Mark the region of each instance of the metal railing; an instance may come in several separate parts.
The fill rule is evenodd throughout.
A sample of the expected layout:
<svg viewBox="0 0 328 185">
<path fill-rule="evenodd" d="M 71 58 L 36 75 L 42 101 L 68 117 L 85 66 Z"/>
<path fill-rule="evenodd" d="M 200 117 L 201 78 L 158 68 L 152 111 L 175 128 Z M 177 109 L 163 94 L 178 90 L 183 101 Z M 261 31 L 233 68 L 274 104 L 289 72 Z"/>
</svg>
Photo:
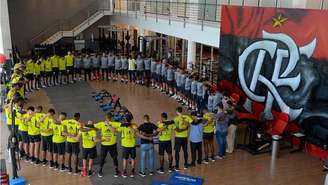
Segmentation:
<svg viewBox="0 0 328 185">
<path fill-rule="evenodd" d="M 184 28 L 188 23 L 199 24 L 203 30 L 205 26 L 219 27 L 221 18 L 221 5 L 226 4 L 245 6 L 259 6 L 282 7 L 288 8 L 286 1 L 274 0 L 267 1 L 261 0 L 227 0 L 223 1 L 215 0 L 200 0 L 196 3 L 186 2 L 186 0 L 107 0 L 94 0 L 94 1 L 74 15 L 64 20 L 58 20 L 52 23 L 33 37 L 29 42 L 30 46 L 43 42 L 51 36 L 61 31 L 70 31 L 72 30 L 85 21 L 88 20 L 98 12 L 102 10 L 111 10 L 112 4 L 113 2 L 114 14 L 138 18 L 142 17 L 146 20 L 149 18 L 154 18 L 157 23 L 160 19 L 165 20 L 170 24 L 174 21 L 178 21 L 183 22 Z M 317 2 L 313 8 L 325 9 L 328 5 L 327 0 L 317 0 Z"/>
<path fill-rule="evenodd" d="M 111 0 L 95 0 L 77 13 L 70 17 L 62 20 L 57 20 L 35 35 L 29 42 L 30 46 L 34 46 L 35 44 L 39 44 L 41 43 L 50 37 L 57 33 L 65 31 L 71 31 L 79 25 L 88 20 L 92 17 L 96 15 L 101 11 L 110 10 L 111 6 Z"/>
<path fill-rule="evenodd" d="M 212 26 L 218 26 L 218 22 L 220 22 L 220 14 L 221 6 L 215 1 L 217 3 L 206 3 L 206 0 L 202 3 L 193 3 L 176 1 L 162 0 L 157 1 L 155 0 L 138 1 L 136 0 L 114 0 L 114 14 L 119 15 L 124 15 L 137 18 L 143 18 L 145 19 L 150 18 L 154 18 L 157 23 L 159 19 L 163 19 L 167 20 L 170 25 L 172 20 L 179 21 L 183 22 L 184 27 L 188 23 L 200 24 L 202 31 L 205 25 Z"/>
</svg>

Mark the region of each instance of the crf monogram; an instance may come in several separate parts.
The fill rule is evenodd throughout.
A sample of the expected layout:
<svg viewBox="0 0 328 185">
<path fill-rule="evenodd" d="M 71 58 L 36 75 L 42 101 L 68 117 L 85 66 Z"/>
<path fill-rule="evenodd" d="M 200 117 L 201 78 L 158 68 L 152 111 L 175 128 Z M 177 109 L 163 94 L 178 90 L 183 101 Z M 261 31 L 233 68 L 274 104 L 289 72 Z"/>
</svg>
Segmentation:
<svg viewBox="0 0 328 185">
<path fill-rule="evenodd" d="M 312 55 L 316 46 L 316 40 L 315 38 L 308 44 L 299 48 L 292 38 L 286 34 L 282 33 L 270 33 L 263 31 L 263 40 L 255 42 L 248 46 L 239 57 L 238 74 L 241 86 L 243 90 L 248 97 L 244 105 L 245 109 L 252 113 L 252 101 L 261 102 L 265 102 L 264 114 L 264 118 L 268 119 L 272 119 L 272 108 L 273 102 L 275 99 L 281 111 L 289 114 L 290 121 L 295 120 L 302 112 L 304 108 L 293 108 L 287 105 L 277 89 L 278 88 L 284 86 L 289 87 L 295 92 L 301 83 L 301 75 L 299 72 L 296 76 L 290 77 L 289 75 L 295 68 L 300 58 L 300 55 L 306 55 L 309 59 Z M 249 84 L 246 83 L 245 74 L 245 64 L 250 54 L 258 50 L 258 55 L 257 59 L 251 80 Z M 265 57 L 268 53 L 271 59 L 276 58 L 271 79 L 268 79 L 260 74 Z M 267 92 L 266 96 L 255 94 L 255 91 L 259 81 L 267 87 Z M 284 49 L 278 48 L 278 44 L 277 41 L 284 43 L 287 47 Z M 283 71 L 281 70 L 282 62 L 288 60 L 287 66 Z"/>
</svg>

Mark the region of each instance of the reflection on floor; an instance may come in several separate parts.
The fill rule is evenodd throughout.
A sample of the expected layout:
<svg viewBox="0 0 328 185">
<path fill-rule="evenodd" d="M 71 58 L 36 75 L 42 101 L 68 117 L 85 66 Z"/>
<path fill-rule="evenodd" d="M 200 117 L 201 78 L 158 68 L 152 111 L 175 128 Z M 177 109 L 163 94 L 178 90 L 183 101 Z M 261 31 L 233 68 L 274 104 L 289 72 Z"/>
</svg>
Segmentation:
<svg viewBox="0 0 328 185">
<path fill-rule="evenodd" d="M 319 160 L 311 157 L 304 153 L 289 154 L 287 149 L 282 151 L 280 157 L 276 162 L 275 169 L 271 169 L 270 161 L 271 157 L 269 154 L 265 154 L 254 156 L 244 151 L 238 150 L 235 153 L 228 155 L 226 159 L 222 160 L 206 165 L 199 166 L 180 172 L 195 176 L 202 176 L 205 180 L 205 185 L 242 185 L 312 185 L 323 184 L 324 174 L 321 170 L 321 164 Z M 41 104 L 47 107 L 54 106 L 58 112 L 65 111 L 72 113 L 79 111 L 82 113 L 84 120 L 92 119 L 97 120 L 102 119 L 103 114 L 96 106 L 89 93 L 95 90 L 107 89 L 112 93 L 121 97 L 122 103 L 128 107 L 136 117 L 136 122 L 140 124 L 145 113 L 149 114 L 154 122 L 159 118 L 160 113 L 164 111 L 168 112 L 170 116 L 174 116 L 174 111 L 177 105 L 175 101 L 163 95 L 156 90 L 150 89 L 145 87 L 130 85 L 124 85 L 119 82 L 89 82 L 63 86 L 63 88 L 55 87 L 35 93 L 30 96 L 30 102 L 35 105 Z M 75 184 L 79 185 L 102 184 L 115 185 L 113 184 L 130 185 L 148 184 L 153 179 L 167 179 L 168 175 L 156 175 L 152 177 L 143 178 L 139 177 L 132 179 L 112 178 L 112 161 L 108 156 L 105 171 L 105 177 L 101 179 L 95 176 L 91 178 L 83 178 L 54 171 L 46 167 L 37 167 L 22 161 L 23 168 L 20 174 L 26 177 L 31 185 L 42 185 L 46 184 L 61 185 Z"/>
</svg>

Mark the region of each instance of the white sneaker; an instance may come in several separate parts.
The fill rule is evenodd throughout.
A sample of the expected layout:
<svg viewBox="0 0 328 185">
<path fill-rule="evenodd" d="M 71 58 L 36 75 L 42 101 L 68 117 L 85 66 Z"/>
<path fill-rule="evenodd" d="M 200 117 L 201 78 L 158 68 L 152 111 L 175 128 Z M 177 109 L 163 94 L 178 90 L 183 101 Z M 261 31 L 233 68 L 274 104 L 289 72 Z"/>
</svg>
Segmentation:
<svg viewBox="0 0 328 185">
<path fill-rule="evenodd" d="M 221 160 L 225 158 L 224 157 L 216 156 L 215 155 L 215 159 Z"/>
</svg>

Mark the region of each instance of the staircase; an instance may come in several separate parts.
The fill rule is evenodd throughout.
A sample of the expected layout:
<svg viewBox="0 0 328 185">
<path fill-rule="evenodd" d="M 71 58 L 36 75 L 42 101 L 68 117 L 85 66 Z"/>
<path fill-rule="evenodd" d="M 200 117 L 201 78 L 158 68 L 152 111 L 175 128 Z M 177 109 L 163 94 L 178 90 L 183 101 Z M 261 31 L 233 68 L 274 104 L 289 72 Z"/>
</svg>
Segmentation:
<svg viewBox="0 0 328 185">
<path fill-rule="evenodd" d="M 113 11 L 111 4 L 112 0 L 96 0 L 90 4 L 84 9 L 80 11 L 71 17 L 67 19 L 63 20 L 58 20 L 40 32 L 30 40 L 30 44 L 32 47 L 37 44 L 46 45 L 55 43 L 64 37 L 72 37 L 76 36 L 85 30 L 103 17 L 108 15 L 112 15 Z"/>
</svg>

